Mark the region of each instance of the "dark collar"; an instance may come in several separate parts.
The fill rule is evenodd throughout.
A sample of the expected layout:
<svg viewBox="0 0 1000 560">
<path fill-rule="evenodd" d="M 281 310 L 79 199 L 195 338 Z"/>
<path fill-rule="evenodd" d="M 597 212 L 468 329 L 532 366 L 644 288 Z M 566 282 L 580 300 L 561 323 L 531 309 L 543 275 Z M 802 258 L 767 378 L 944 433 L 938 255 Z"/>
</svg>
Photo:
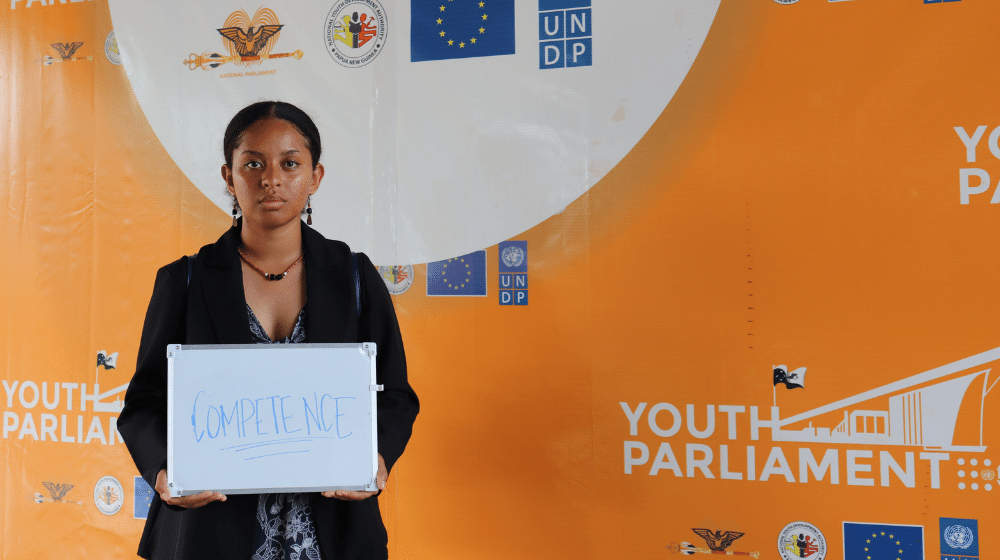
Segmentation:
<svg viewBox="0 0 1000 560">
<path fill-rule="evenodd" d="M 308 342 L 343 342 L 348 329 L 348 320 L 354 317 L 353 311 L 354 287 L 350 266 L 350 250 L 342 243 L 330 241 L 302 222 L 302 233 L 307 292 L 306 317 L 306 333 Z M 205 247 L 198 256 L 204 267 L 204 279 L 202 283 L 206 304 L 220 344 L 246 344 L 254 342 L 250 331 L 238 249 L 241 242 L 240 232 L 242 219 L 238 226 L 227 230 L 216 243 Z"/>
</svg>

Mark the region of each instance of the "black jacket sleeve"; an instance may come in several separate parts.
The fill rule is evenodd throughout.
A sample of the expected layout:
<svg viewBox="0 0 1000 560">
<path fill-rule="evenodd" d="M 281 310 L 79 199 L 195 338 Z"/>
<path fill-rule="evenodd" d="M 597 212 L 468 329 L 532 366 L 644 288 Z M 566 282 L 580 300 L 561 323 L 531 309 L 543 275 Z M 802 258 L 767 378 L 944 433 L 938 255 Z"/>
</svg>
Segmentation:
<svg viewBox="0 0 1000 560">
<path fill-rule="evenodd" d="M 416 395 L 408 382 L 405 356 L 401 334 L 390 295 L 381 277 L 366 255 L 358 253 L 359 269 L 361 284 L 361 314 L 359 320 L 359 342 L 375 342 L 377 346 L 376 367 L 377 382 L 385 387 L 377 396 L 378 436 L 378 449 L 389 471 L 402 454 L 411 435 L 413 424 L 419 410 L 419 403 Z"/>
<path fill-rule="evenodd" d="M 158 271 L 144 323 L 137 359 L 137 367 L 125 396 L 123 409 L 118 420 L 118 429 L 141 475 L 154 488 L 157 473 L 167 466 L 167 370 L 166 347 L 170 344 L 182 344 L 186 301 L 186 256 Z"/>
</svg>

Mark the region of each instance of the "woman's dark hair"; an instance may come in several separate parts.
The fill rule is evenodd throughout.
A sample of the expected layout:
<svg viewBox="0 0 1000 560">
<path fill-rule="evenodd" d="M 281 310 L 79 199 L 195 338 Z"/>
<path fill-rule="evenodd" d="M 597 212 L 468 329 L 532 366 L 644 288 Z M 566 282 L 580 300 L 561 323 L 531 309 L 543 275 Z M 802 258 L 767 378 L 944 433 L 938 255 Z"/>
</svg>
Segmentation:
<svg viewBox="0 0 1000 560">
<path fill-rule="evenodd" d="M 230 122 L 225 132 L 223 149 L 226 163 L 232 169 L 233 153 L 240 142 L 245 131 L 260 120 L 271 118 L 283 120 L 293 125 L 303 136 L 305 143 L 311 154 L 313 169 L 318 164 L 322 149 L 319 131 L 313 121 L 304 111 L 289 103 L 278 101 L 264 101 L 252 104 L 239 111 Z"/>
</svg>

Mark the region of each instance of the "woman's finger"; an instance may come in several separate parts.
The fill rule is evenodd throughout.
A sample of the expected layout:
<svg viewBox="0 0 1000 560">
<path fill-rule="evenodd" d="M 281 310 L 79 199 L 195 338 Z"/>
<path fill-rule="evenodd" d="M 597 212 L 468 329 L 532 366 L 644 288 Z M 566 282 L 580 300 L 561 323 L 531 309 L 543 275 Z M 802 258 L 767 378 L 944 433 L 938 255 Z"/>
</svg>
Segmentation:
<svg viewBox="0 0 1000 560">
<path fill-rule="evenodd" d="M 334 491 L 327 491 L 322 493 L 323 497 L 342 499 L 344 500 L 355 501 L 363 500 L 375 495 L 375 492 L 363 492 L 343 490 L 338 490 Z"/>
<path fill-rule="evenodd" d="M 189 509 L 201 507 L 213 501 L 226 501 L 226 495 L 216 492 L 206 491 L 196 495 L 174 498 L 170 498 L 168 494 L 164 493 L 161 497 L 167 504 L 187 508 Z"/>
</svg>

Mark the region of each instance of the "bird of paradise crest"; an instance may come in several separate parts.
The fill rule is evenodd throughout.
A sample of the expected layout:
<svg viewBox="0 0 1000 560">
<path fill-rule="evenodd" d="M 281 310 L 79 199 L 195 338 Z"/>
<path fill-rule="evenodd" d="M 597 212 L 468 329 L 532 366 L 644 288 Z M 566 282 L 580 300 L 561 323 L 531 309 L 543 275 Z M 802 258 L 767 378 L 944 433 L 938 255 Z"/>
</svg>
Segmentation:
<svg viewBox="0 0 1000 560">
<path fill-rule="evenodd" d="M 287 53 L 271 54 L 283 27 L 274 11 L 269 8 L 260 7 L 251 18 L 243 9 L 232 12 L 218 31 L 230 56 L 223 56 L 222 54 L 205 52 L 200 55 L 193 53 L 183 62 L 191 69 L 201 68 L 207 70 L 231 62 L 245 66 L 255 65 L 269 59 L 291 57 L 301 59 L 303 54 L 302 50 Z"/>
</svg>

